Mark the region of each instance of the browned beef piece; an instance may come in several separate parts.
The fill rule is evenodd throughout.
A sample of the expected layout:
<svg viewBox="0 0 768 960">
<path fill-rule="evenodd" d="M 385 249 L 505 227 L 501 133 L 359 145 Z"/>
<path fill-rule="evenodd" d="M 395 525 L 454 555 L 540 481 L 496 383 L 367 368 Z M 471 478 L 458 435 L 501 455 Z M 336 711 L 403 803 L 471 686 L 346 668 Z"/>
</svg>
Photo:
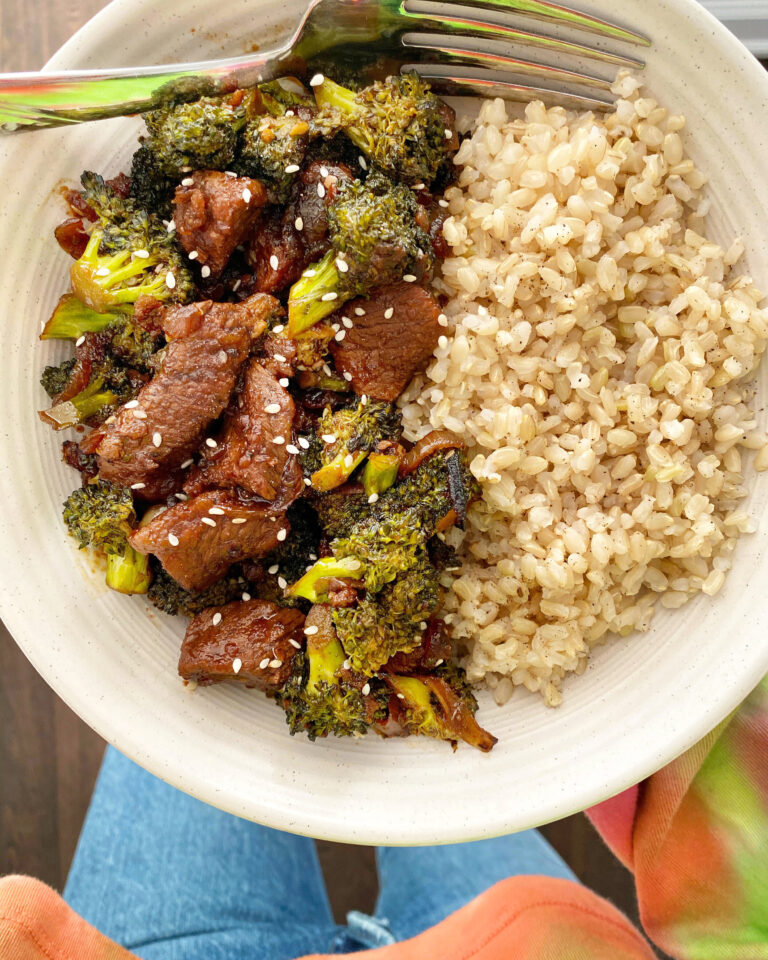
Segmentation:
<svg viewBox="0 0 768 960">
<path fill-rule="evenodd" d="M 253 233 L 250 240 L 247 255 L 248 262 L 255 272 L 256 290 L 272 293 L 280 291 L 297 281 L 307 262 L 304 246 L 299 233 L 295 228 L 294 221 L 286 216 L 281 221 L 279 213 L 266 218 Z"/>
<path fill-rule="evenodd" d="M 168 471 L 180 463 L 196 449 L 208 424 L 220 415 L 228 403 L 240 370 L 248 355 L 252 341 L 264 331 L 267 318 L 279 304 L 268 295 L 258 294 L 238 304 L 203 302 L 168 310 L 163 319 L 163 328 L 169 341 L 161 371 L 138 394 L 136 407 L 120 409 L 113 423 L 101 428 L 100 433 L 89 445 L 99 456 L 100 473 L 103 478 L 125 485 L 150 482 L 151 475 L 162 468 Z"/>
<path fill-rule="evenodd" d="M 63 462 L 81 473 L 83 485 L 95 477 L 98 471 L 98 467 L 95 458 L 83 452 L 80 446 L 76 441 L 68 440 L 62 444 L 62 458 Z"/>
<path fill-rule="evenodd" d="M 303 490 L 303 473 L 296 455 L 287 451 L 293 440 L 294 403 L 290 395 L 255 357 L 247 367 L 242 388 L 238 393 L 235 410 L 229 413 L 215 448 L 205 447 L 202 470 L 207 485 L 219 487 L 237 486 L 268 501 L 279 499 L 281 505 L 288 506 Z"/>
<path fill-rule="evenodd" d="M 439 308 L 433 297 L 422 288 L 410 283 L 401 282 L 373 290 L 369 298 L 354 300 L 344 306 L 341 313 L 354 321 L 342 341 L 331 340 L 330 347 L 338 372 L 351 375 L 350 385 L 356 393 L 387 401 L 394 401 L 416 373 L 426 366 L 437 344 L 440 328 L 438 321 Z M 357 317 L 356 308 L 364 310 L 364 315 Z M 391 316 L 385 316 L 391 310 Z"/>
<path fill-rule="evenodd" d="M 263 366 L 278 378 L 291 378 L 294 374 L 294 367 L 297 361 L 298 346 L 296 341 L 286 336 L 279 334 L 266 333 L 256 345 L 255 354 L 260 360 Z"/>
<path fill-rule="evenodd" d="M 55 228 L 54 235 L 60 247 L 74 259 L 79 259 L 84 252 L 90 236 L 84 228 L 83 219 L 79 218 L 67 218 Z"/>
<path fill-rule="evenodd" d="M 245 177 L 231 177 L 219 171 L 197 171 L 182 181 L 175 194 L 174 213 L 177 235 L 187 253 L 197 252 L 197 261 L 203 266 L 208 265 L 213 276 L 218 276 L 224 269 L 233 251 L 245 238 L 260 215 L 260 208 L 266 203 L 266 191 L 261 182 Z"/>
<path fill-rule="evenodd" d="M 136 301 L 134 311 L 134 321 L 150 333 L 159 334 L 163 332 L 163 322 L 165 314 L 165 308 L 162 302 L 150 296 L 141 295 Z"/>
<path fill-rule="evenodd" d="M 265 691 L 278 689 L 284 685 L 292 672 L 292 661 L 303 640 L 304 615 L 296 609 L 281 607 L 267 600 L 234 601 L 223 606 L 206 609 L 191 620 L 181 648 L 178 670 L 181 677 L 206 685 L 227 681 L 235 681 Z"/>
<path fill-rule="evenodd" d="M 298 195 L 289 208 L 288 214 L 294 224 L 297 217 L 301 217 L 302 225 L 301 236 L 305 251 L 306 263 L 310 263 L 322 258 L 328 249 L 327 237 L 328 229 L 327 209 L 337 197 L 339 185 L 343 182 L 352 179 L 352 171 L 344 164 L 323 163 L 315 161 L 309 164 L 299 175 Z"/>
<path fill-rule="evenodd" d="M 383 668 L 387 672 L 399 674 L 406 674 L 432 671 L 443 662 L 447 662 L 452 657 L 452 646 L 448 629 L 444 621 L 436 618 L 431 618 L 419 646 L 409 652 L 399 652 L 386 663 Z"/>
<path fill-rule="evenodd" d="M 245 503 L 233 494 L 222 490 L 211 490 L 167 509 L 131 535 L 131 543 L 139 553 L 155 555 L 169 574 L 186 589 L 195 592 L 202 591 L 222 577 L 232 564 L 248 558 L 264 556 L 286 538 L 289 526 L 284 514 L 278 513 L 268 504 Z"/>
</svg>

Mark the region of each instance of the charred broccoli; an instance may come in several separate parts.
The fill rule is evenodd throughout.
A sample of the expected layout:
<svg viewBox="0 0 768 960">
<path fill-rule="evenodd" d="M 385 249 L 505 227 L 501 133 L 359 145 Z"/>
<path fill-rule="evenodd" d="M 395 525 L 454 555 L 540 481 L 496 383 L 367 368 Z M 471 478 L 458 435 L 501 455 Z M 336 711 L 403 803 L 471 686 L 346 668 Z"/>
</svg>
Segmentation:
<svg viewBox="0 0 768 960">
<path fill-rule="evenodd" d="M 131 371 L 107 356 L 100 362 L 92 367 L 88 383 L 74 395 L 65 399 L 57 399 L 68 389 L 70 380 L 76 369 L 76 361 L 66 361 L 56 368 L 47 367 L 40 382 L 45 387 L 62 387 L 53 397 L 58 402 L 39 414 L 42 420 L 57 429 L 74 426 L 79 423 L 95 424 L 103 421 L 118 406 L 134 397 L 143 384 L 141 379 L 133 375 Z"/>
<path fill-rule="evenodd" d="M 78 542 L 81 549 L 88 547 L 105 554 L 107 558 L 106 583 L 113 589 L 123 593 L 138 594 L 147 592 L 151 577 L 148 567 L 148 557 L 139 554 L 129 545 L 128 538 L 135 526 L 136 518 L 130 490 L 102 480 L 97 480 L 73 492 L 64 503 L 63 518 L 69 532 Z"/>
<path fill-rule="evenodd" d="M 326 79 L 314 89 L 316 101 L 321 109 L 316 119 L 317 126 L 331 135 L 341 129 L 367 157 L 372 167 L 391 177 L 410 184 L 423 183 L 429 186 L 442 167 L 455 141 L 453 130 L 445 125 L 450 115 L 445 106 L 431 91 L 427 83 L 414 73 L 387 77 L 357 92 Z"/>
<path fill-rule="evenodd" d="M 366 294 L 375 286 L 388 284 L 407 276 L 417 279 L 429 274 L 432 268 L 431 245 L 428 235 L 419 223 L 421 211 L 411 190 L 402 183 L 395 183 L 382 176 L 372 175 L 365 181 L 348 180 L 339 185 L 337 200 L 328 209 L 329 237 L 331 248 L 322 260 L 308 268 L 290 290 L 288 309 L 290 334 L 295 337 L 337 309 L 346 300 Z"/>
<path fill-rule="evenodd" d="M 313 488 L 320 491 L 328 491 L 344 483 L 380 442 L 398 440 L 402 432 L 401 415 L 394 405 L 378 401 L 369 400 L 364 403 L 361 399 L 356 406 L 343 407 L 334 411 L 329 406 L 324 410 L 311 446 L 304 458 L 305 465 L 311 469 L 311 480 Z"/>
<path fill-rule="evenodd" d="M 131 160 L 130 194 L 140 207 L 165 220 L 171 220 L 174 194 L 180 177 L 167 175 L 151 144 L 143 144 L 136 151 Z"/>
<path fill-rule="evenodd" d="M 377 681 L 357 686 L 353 677 L 345 669 L 345 653 L 334 633 L 327 609 L 314 607 L 307 619 L 308 625 L 317 627 L 317 632 L 308 634 L 305 652 L 298 653 L 294 660 L 293 673 L 278 695 L 278 699 L 285 712 L 291 734 L 301 731 L 306 732 L 311 740 L 331 734 L 338 736 L 362 734 L 374 723 L 385 720 L 388 695 L 384 686 Z"/>
<path fill-rule="evenodd" d="M 479 726 L 474 716 L 477 706 L 475 699 L 465 682 L 457 675 L 446 674 L 441 676 L 424 675 L 412 676 L 387 675 L 386 682 L 395 694 L 397 714 L 395 718 L 408 733 L 414 735 L 423 735 L 451 741 L 455 748 L 457 740 L 462 740 L 484 752 L 490 751 L 498 739 Z"/>
<path fill-rule="evenodd" d="M 171 615 L 181 614 L 185 616 L 192 617 L 210 607 L 218 607 L 239 598 L 248 587 L 248 582 L 239 574 L 231 571 L 218 581 L 202 592 L 194 593 L 186 590 L 163 569 L 159 562 L 150 561 L 154 575 L 152 583 L 148 591 L 148 599 L 159 609 Z"/>
<path fill-rule="evenodd" d="M 44 368 L 40 381 L 42 386 L 51 399 L 52 399 L 64 392 L 70 381 L 76 361 L 72 358 L 64 361 L 57 366 L 49 365 Z"/>
<path fill-rule="evenodd" d="M 354 606 L 334 609 L 332 615 L 339 639 L 351 663 L 353 669 L 370 676 L 398 652 L 409 652 L 419 646 L 428 621 L 439 603 L 440 595 L 438 572 L 429 561 L 422 546 L 406 569 L 376 594 L 369 592 Z"/>
<path fill-rule="evenodd" d="M 274 203 L 282 203 L 287 200 L 296 176 L 304 162 L 308 145 L 308 123 L 294 115 L 276 115 L 267 114 L 249 122 L 244 130 L 240 155 L 235 167 L 237 172 L 264 181 L 270 201 Z"/>
<path fill-rule="evenodd" d="M 103 314 L 135 302 L 143 293 L 162 301 L 184 302 L 192 297 L 193 289 L 191 275 L 172 234 L 168 232 L 158 218 L 142 209 L 130 198 L 125 198 L 108 186 L 98 174 L 87 172 L 82 177 L 85 199 L 97 214 L 98 220 L 82 255 L 71 267 L 72 288 L 75 295 L 91 310 Z"/>
</svg>

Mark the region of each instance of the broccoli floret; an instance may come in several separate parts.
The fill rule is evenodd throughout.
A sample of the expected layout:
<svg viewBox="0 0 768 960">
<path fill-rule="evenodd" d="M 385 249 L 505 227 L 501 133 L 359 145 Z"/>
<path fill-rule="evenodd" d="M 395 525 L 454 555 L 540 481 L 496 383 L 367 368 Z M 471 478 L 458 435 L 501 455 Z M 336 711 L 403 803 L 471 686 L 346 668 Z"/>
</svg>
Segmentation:
<svg viewBox="0 0 768 960">
<path fill-rule="evenodd" d="M 72 492 L 64 504 L 63 518 L 69 532 L 78 542 L 81 549 L 88 547 L 107 555 L 106 585 L 122 593 L 134 594 L 147 593 L 151 578 L 148 566 L 148 557 L 137 553 L 129 544 L 128 537 L 135 526 L 136 518 L 131 491 L 103 480 L 98 480 Z"/>
<path fill-rule="evenodd" d="M 399 468 L 402 459 L 400 453 L 402 447 L 396 452 L 389 452 L 392 448 L 398 449 L 395 444 L 383 445 L 379 444 L 376 451 L 372 451 L 369 455 L 363 470 L 362 479 L 364 491 L 367 497 L 378 496 L 386 491 L 396 482 Z"/>
<path fill-rule="evenodd" d="M 140 207 L 166 220 L 171 220 L 174 194 L 180 178 L 169 176 L 164 172 L 152 146 L 144 144 L 132 156 L 130 194 Z"/>
<path fill-rule="evenodd" d="M 410 652 L 420 644 L 424 630 L 440 599 L 438 572 L 429 561 L 425 549 L 421 546 L 409 560 L 409 565 L 396 578 L 377 593 L 368 593 L 354 606 L 334 609 L 332 617 L 340 641 L 354 669 L 370 676 L 398 652 Z"/>
<path fill-rule="evenodd" d="M 243 134 L 241 152 L 235 167 L 236 172 L 261 180 L 267 188 L 269 200 L 273 203 L 284 203 L 288 198 L 296 176 L 304 162 L 308 145 L 309 124 L 295 116 L 273 116 L 268 114 L 248 122 Z"/>
<path fill-rule="evenodd" d="M 108 329 L 111 353 L 132 368 L 145 372 L 154 372 L 154 365 L 155 355 L 165 340 L 161 334 L 152 332 L 135 322 L 131 315 L 118 315 Z"/>
<path fill-rule="evenodd" d="M 432 268 L 431 245 L 428 235 L 419 224 L 420 211 L 412 191 L 402 183 L 396 184 L 382 176 L 372 175 L 366 181 L 348 180 L 339 185 L 337 200 L 328 209 L 329 237 L 331 248 L 322 260 L 305 271 L 289 292 L 289 333 L 295 337 L 335 310 L 346 300 L 366 294 L 375 286 L 392 283 L 408 275 L 418 278 L 430 274 Z"/>
<path fill-rule="evenodd" d="M 240 574 L 231 571 L 221 579 L 202 592 L 194 593 L 186 590 L 166 572 L 158 562 L 150 561 L 154 576 L 148 591 L 148 598 L 157 608 L 170 615 L 181 614 L 185 616 L 192 617 L 210 607 L 218 607 L 239 598 L 250 585 Z"/>
<path fill-rule="evenodd" d="M 296 580 L 306 572 L 306 568 L 316 560 L 318 555 L 321 532 L 316 512 L 305 500 L 299 499 L 288 508 L 286 516 L 290 524 L 291 535 L 262 560 L 262 566 L 267 569 L 276 564 L 279 569 L 279 574 L 289 582 Z"/>
<path fill-rule="evenodd" d="M 332 134 L 341 129 L 366 156 L 373 167 L 396 179 L 412 184 L 422 182 L 429 186 L 440 170 L 455 139 L 452 130 L 446 128 L 445 106 L 431 91 L 428 84 L 414 72 L 386 78 L 356 92 L 327 79 L 313 89 L 320 111 L 315 122 L 320 129 Z"/>
<path fill-rule="evenodd" d="M 306 652 L 298 653 L 294 660 L 293 672 L 277 698 L 284 710 L 291 733 L 305 731 L 311 740 L 329 735 L 344 736 L 364 734 L 373 723 L 386 719 L 386 705 L 388 698 L 386 687 L 377 680 L 358 687 L 354 682 L 354 678 L 344 669 L 345 653 L 334 633 L 327 611 L 323 611 L 323 621 L 317 633 L 307 636 Z"/>
<path fill-rule="evenodd" d="M 99 313 L 87 306 L 75 296 L 70 293 L 62 296 L 58 302 L 50 318 L 45 325 L 40 336 L 41 340 L 55 339 L 76 340 L 86 333 L 96 333 L 105 330 L 116 318 L 116 313 L 110 311 L 103 313 Z"/>
<path fill-rule="evenodd" d="M 58 430 L 81 423 L 99 424 L 114 411 L 115 407 L 133 398 L 144 382 L 133 377 L 130 370 L 120 365 L 108 356 L 102 361 L 92 369 L 88 384 L 71 398 L 58 402 L 40 414 L 41 419 Z"/>
<path fill-rule="evenodd" d="M 169 233 L 158 218 L 142 209 L 130 198 L 124 198 L 105 184 L 100 176 L 86 171 L 82 178 L 86 199 L 99 217 L 83 254 L 71 267 L 72 288 L 75 295 L 88 307 L 97 313 L 103 314 L 134 303 L 142 293 L 162 301 L 185 302 L 193 296 L 193 286 L 190 272 L 175 241 L 173 232 Z"/>
<path fill-rule="evenodd" d="M 238 143 L 238 133 L 245 123 L 245 110 L 233 106 L 226 98 L 204 97 L 193 102 L 178 104 L 145 113 L 145 121 L 149 135 L 141 143 L 152 155 L 152 167 L 158 172 L 178 182 L 189 169 L 230 169 L 235 157 Z"/>
<path fill-rule="evenodd" d="M 369 514 L 370 510 L 367 496 L 360 493 L 345 491 L 341 492 L 332 492 L 315 498 L 313 502 L 318 514 L 321 526 L 327 538 L 331 540 L 348 535 L 356 523 Z"/>
<path fill-rule="evenodd" d="M 73 369 L 75 365 L 76 359 L 72 358 L 64 361 L 57 366 L 50 365 L 45 367 L 40 380 L 41 385 L 52 399 L 62 393 L 69 383 Z"/>
<path fill-rule="evenodd" d="M 381 441 L 398 441 L 402 432 L 402 421 L 400 412 L 393 404 L 370 400 L 364 403 L 360 400 L 356 406 L 343 407 L 334 411 L 329 407 L 325 409 L 310 447 L 304 459 L 305 465 L 311 468 L 311 480 L 313 488 L 320 491 L 328 491 L 344 483 Z"/>
<path fill-rule="evenodd" d="M 411 676 L 387 675 L 386 682 L 395 694 L 397 701 L 397 720 L 409 734 L 428 736 L 451 741 L 455 748 L 457 740 L 462 740 L 484 752 L 490 751 L 498 739 L 479 726 L 474 716 L 476 701 L 464 681 L 459 678 L 444 674 Z"/>
</svg>

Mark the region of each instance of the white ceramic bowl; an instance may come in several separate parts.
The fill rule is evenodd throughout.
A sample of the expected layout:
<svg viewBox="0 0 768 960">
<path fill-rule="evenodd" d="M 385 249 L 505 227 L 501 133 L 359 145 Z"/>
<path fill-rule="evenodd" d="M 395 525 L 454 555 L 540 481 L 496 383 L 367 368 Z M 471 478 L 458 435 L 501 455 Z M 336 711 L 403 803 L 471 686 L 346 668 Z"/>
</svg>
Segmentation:
<svg viewBox="0 0 768 960">
<path fill-rule="evenodd" d="M 64 700 L 110 742 L 166 781 L 215 805 L 281 829 L 342 841 L 396 844 L 459 841 L 513 831 L 562 817 L 617 792 L 655 770 L 707 732 L 743 698 L 768 668 L 765 624 L 768 619 L 768 477 L 750 475 L 750 507 L 760 529 L 742 541 L 725 588 L 715 600 L 701 597 L 679 611 L 659 611 L 648 634 L 614 642 L 597 651 L 585 675 L 566 682 L 564 706 L 554 711 L 521 690 L 501 709 L 482 697 L 481 722 L 500 738 L 491 755 L 417 738 L 309 741 L 289 736 L 281 712 L 258 694 L 220 688 L 188 693 L 175 673 L 183 623 L 160 614 L 142 600 L 114 595 L 69 542 L 60 521 L 60 505 L 77 479 L 59 460 L 59 440 L 35 416 L 44 398 L 37 379 L 42 366 L 65 353 L 36 339 L 39 328 L 67 283 L 67 258 L 57 247 L 51 231 L 63 213 L 53 191 L 62 178 L 75 180 L 84 167 L 112 174 L 126 164 L 140 123 L 117 119 L 79 128 L 18 135 L 0 143 L 0 302 L 3 306 L 3 347 L 0 359 L 0 488 L 4 497 L 0 518 L 2 616 L 29 659 Z M 653 38 L 647 69 L 648 86 L 668 107 L 689 117 L 689 151 L 711 178 L 714 207 L 711 232 L 720 240 L 739 232 L 746 241 L 748 267 L 764 290 L 768 288 L 768 171 L 767 76 L 745 49 L 692 0 L 606 0 L 578 5 L 635 26 Z M 116 0 L 66 44 L 49 64 L 58 68 L 193 59 L 242 52 L 251 42 L 270 43 L 301 0 L 163 0 Z M 768 383 L 764 364 L 756 406 L 762 424 Z"/>
</svg>

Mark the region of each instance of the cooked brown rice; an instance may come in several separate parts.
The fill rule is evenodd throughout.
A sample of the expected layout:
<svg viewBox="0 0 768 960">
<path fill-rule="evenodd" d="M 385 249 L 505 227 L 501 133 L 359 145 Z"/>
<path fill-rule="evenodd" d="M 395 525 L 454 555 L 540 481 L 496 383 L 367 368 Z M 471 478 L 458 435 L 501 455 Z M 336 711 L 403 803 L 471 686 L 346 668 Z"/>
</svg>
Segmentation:
<svg viewBox="0 0 768 960">
<path fill-rule="evenodd" d="M 738 239 L 726 250 L 706 238 L 703 221 L 709 204 L 701 191 L 705 178 L 686 157 L 681 134 L 686 121 L 641 94 L 636 79 L 626 74 L 618 80 L 616 112 L 598 117 L 530 103 L 522 119 L 509 119 L 503 100 L 486 100 L 455 160 L 462 167 L 458 185 L 449 189 L 444 235 L 452 249 L 437 285 L 449 297 L 446 328 L 427 373 L 415 379 L 401 400 L 409 440 L 437 427 L 458 433 L 468 445 L 472 472 L 483 485 L 483 497 L 473 510 L 465 533 L 452 531 L 447 540 L 463 549 L 464 563 L 447 592 L 446 605 L 471 681 L 485 680 L 502 703 L 520 683 L 557 705 L 563 676 L 584 669 L 591 647 L 613 634 L 648 629 L 656 605 L 677 608 L 698 592 L 714 596 L 722 586 L 737 537 L 753 528 L 744 506 L 744 452 L 756 449 L 755 468 L 768 469 L 768 449 L 750 408 L 750 382 L 768 338 L 768 318 L 750 278 L 730 274 L 743 249 Z"/>
</svg>

